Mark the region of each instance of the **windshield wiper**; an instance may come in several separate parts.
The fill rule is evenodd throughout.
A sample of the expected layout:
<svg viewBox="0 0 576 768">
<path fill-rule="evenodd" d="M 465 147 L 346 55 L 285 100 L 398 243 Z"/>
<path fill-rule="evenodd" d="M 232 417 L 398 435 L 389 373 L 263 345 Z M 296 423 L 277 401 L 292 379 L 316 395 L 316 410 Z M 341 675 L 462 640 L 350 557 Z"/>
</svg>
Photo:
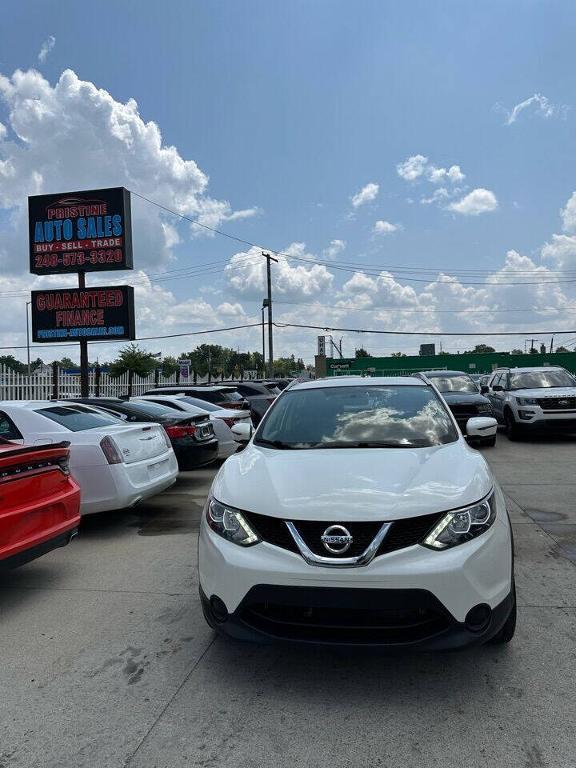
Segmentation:
<svg viewBox="0 0 576 768">
<path fill-rule="evenodd" d="M 283 449 L 297 449 L 295 444 L 290 443 L 286 443 L 280 440 L 269 440 L 261 438 L 254 442 L 257 445 L 262 445 L 282 450 Z"/>
<path fill-rule="evenodd" d="M 316 443 L 310 447 L 317 449 L 326 448 L 330 449 L 349 448 L 411 448 L 416 446 L 409 444 L 390 441 L 359 441 L 355 442 L 340 442 Z"/>
</svg>

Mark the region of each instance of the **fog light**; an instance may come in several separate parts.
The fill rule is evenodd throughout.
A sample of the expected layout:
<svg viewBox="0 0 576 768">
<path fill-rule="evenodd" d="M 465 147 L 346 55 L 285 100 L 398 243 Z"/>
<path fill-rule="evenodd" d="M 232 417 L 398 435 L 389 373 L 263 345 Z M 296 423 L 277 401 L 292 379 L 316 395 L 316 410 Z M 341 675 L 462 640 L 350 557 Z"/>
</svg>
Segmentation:
<svg viewBox="0 0 576 768">
<path fill-rule="evenodd" d="M 479 604 L 471 609 L 467 614 L 465 620 L 466 627 L 471 631 L 478 632 L 482 631 L 487 628 L 490 621 L 492 610 L 487 604 Z"/>
<path fill-rule="evenodd" d="M 220 598 L 216 596 L 212 596 L 210 600 L 210 606 L 212 614 L 214 618 L 217 622 L 221 623 L 225 622 L 228 618 L 228 611 L 226 606 Z"/>
<path fill-rule="evenodd" d="M 525 420 L 529 420 L 535 415 L 535 411 L 521 410 L 519 408 L 518 412 L 519 418 Z"/>
</svg>

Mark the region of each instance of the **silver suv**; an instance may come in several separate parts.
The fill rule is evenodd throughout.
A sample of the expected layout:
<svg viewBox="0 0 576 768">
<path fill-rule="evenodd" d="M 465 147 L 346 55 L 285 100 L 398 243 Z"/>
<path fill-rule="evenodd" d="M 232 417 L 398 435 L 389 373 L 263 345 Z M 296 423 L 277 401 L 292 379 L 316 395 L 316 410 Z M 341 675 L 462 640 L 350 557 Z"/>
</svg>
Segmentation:
<svg viewBox="0 0 576 768">
<path fill-rule="evenodd" d="M 530 429 L 543 428 L 552 428 L 576 432 L 576 378 L 562 367 L 525 367 L 523 368 L 500 368 L 494 372 L 487 386 L 482 387 L 483 392 L 491 402 L 495 416 L 499 422 L 504 424 L 509 438 L 514 439 Z"/>
</svg>

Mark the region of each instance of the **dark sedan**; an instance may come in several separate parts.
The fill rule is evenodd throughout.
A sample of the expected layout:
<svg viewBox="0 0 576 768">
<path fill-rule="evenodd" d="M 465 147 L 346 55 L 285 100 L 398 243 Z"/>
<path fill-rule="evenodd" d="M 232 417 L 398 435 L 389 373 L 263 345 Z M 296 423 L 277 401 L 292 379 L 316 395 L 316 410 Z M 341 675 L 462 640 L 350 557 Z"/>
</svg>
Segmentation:
<svg viewBox="0 0 576 768">
<path fill-rule="evenodd" d="M 489 400 L 479 392 L 479 387 L 468 374 L 458 371 L 450 371 L 440 370 L 421 372 L 425 377 L 431 381 L 441 393 L 452 412 L 463 434 L 466 434 L 466 424 L 469 418 L 481 416 L 494 417 L 492 406 Z M 489 437 L 477 439 L 481 445 L 494 446 L 496 441 L 496 434 Z"/>
<path fill-rule="evenodd" d="M 96 407 L 125 421 L 132 422 L 152 422 L 161 424 L 169 438 L 181 470 L 190 470 L 213 462 L 218 456 L 218 441 L 215 437 L 212 424 L 207 415 L 180 414 L 169 407 L 154 403 L 125 401 L 114 398 L 78 398 L 73 401 Z"/>
</svg>

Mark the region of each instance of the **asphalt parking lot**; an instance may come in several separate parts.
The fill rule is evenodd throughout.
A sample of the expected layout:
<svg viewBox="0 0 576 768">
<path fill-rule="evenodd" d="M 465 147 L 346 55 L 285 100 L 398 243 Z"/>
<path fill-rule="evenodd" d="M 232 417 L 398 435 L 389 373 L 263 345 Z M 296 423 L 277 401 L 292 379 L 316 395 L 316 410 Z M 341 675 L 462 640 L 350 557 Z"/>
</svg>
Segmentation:
<svg viewBox="0 0 576 768">
<path fill-rule="evenodd" d="M 0 768 L 75 766 L 143 768 L 301 766 L 365 767 L 492 766 L 535 768 L 576 766 L 576 686 L 574 681 L 576 657 L 576 438 L 548 438 L 512 443 L 500 434 L 497 447 L 484 452 L 508 495 L 515 534 L 519 621 L 516 637 L 509 648 L 486 647 L 456 654 L 388 656 L 325 650 L 243 645 L 215 637 L 204 622 L 197 595 L 196 542 L 201 509 L 214 469 L 184 473 L 176 486 L 137 509 L 86 519 L 77 542 L 0 578 L 0 711 L 1 715 Z"/>
</svg>

